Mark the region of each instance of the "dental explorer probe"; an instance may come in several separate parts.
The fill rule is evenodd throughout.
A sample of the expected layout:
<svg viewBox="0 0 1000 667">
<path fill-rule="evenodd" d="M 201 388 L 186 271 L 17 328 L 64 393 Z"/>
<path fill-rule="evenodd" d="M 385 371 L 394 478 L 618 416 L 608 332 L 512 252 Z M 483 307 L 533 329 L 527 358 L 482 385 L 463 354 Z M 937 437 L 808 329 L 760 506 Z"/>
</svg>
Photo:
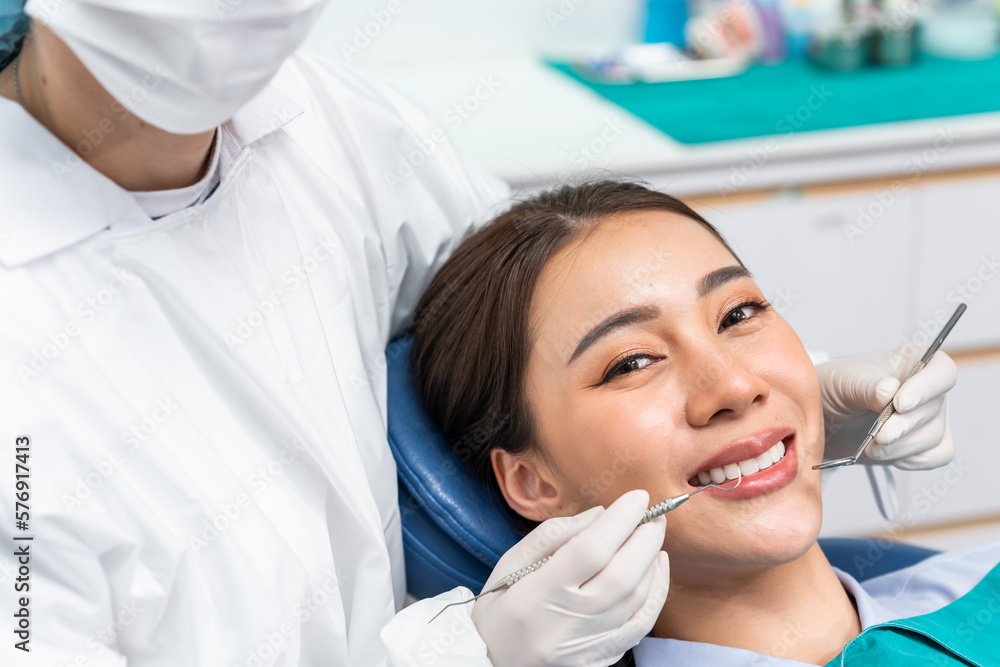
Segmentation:
<svg viewBox="0 0 1000 667">
<path fill-rule="evenodd" d="M 732 487 L 726 488 L 713 483 L 701 487 L 689 493 L 682 494 L 665 500 L 647 509 L 643 517 L 636 527 L 643 525 L 677 508 L 686 502 L 693 496 L 702 491 L 709 488 L 715 488 L 724 491 L 731 491 L 738 487 L 742 480 L 742 471 L 738 470 L 737 484 Z M 449 607 L 474 601 L 483 596 L 506 589 L 527 575 L 537 570 L 549 560 L 552 556 L 545 556 L 539 560 L 508 575 L 488 589 L 473 597 L 466 600 L 445 605 L 437 614 L 428 621 L 428 625 Z"/>
<path fill-rule="evenodd" d="M 852 465 L 856 463 L 868 445 L 877 435 L 884 424 L 895 412 L 892 398 L 884 408 L 871 428 L 868 432 L 861 445 L 854 455 L 838 459 L 823 462 L 813 465 L 812 468 L 821 470 Z M 900 388 L 912 377 L 924 368 L 941 345 L 967 307 L 966 303 L 961 303 L 922 357 L 914 366 L 901 384 Z"/>
</svg>

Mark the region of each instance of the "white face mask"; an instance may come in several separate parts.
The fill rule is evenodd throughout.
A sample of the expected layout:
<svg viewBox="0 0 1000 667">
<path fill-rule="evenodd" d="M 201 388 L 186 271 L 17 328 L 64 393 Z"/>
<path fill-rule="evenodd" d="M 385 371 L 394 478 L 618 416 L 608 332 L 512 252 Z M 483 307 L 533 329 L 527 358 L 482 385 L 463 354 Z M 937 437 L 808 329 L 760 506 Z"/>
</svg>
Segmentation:
<svg viewBox="0 0 1000 667">
<path fill-rule="evenodd" d="M 45 24 L 60 37 L 111 95 L 139 118 L 168 132 L 181 134 L 205 132 L 226 121 L 268 84 L 284 61 L 304 40 L 327 0 L 28 0 L 25 10 L 33 19 Z"/>
</svg>

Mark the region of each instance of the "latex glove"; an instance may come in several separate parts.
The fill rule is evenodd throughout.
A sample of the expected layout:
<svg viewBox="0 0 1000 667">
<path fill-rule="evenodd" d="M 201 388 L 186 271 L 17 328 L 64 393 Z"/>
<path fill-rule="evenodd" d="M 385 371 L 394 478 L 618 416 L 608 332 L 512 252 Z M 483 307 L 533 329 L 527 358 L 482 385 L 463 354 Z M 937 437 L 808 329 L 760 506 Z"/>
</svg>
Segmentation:
<svg viewBox="0 0 1000 667">
<path fill-rule="evenodd" d="M 668 557 L 662 549 L 666 522 L 664 516 L 636 528 L 649 504 L 648 492 L 637 490 L 626 493 L 607 508 L 596 507 L 573 517 L 551 519 L 541 524 L 501 558 L 483 590 L 487 589 L 505 576 L 549 554 L 554 554 L 545 565 L 503 591 L 476 600 L 471 617 L 487 646 L 489 658 L 496 667 L 573 666 L 606 666 L 615 662 L 650 631 L 666 599 L 669 582 Z"/>
<path fill-rule="evenodd" d="M 853 455 L 880 412 L 891 398 L 896 411 L 865 450 L 868 459 L 862 458 L 858 463 L 888 462 L 903 470 L 927 470 L 946 465 L 954 457 L 954 446 L 948 422 L 946 394 L 957 382 L 957 369 L 953 360 L 940 350 L 934 354 L 927 366 L 900 388 L 900 382 L 928 348 L 910 343 L 890 352 L 824 363 L 817 366 L 826 426 L 825 459 L 834 459 Z"/>
</svg>

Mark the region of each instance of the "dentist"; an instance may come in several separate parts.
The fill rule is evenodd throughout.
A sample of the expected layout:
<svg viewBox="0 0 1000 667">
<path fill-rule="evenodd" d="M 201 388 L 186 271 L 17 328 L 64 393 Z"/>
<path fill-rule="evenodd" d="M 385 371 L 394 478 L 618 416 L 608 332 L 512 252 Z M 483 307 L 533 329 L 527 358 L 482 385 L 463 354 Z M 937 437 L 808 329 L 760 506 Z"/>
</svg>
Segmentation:
<svg viewBox="0 0 1000 667">
<path fill-rule="evenodd" d="M 605 604 L 585 622 L 558 609 L 555 584 L 542 585 L 532 609 L 497 608 L 475 627 L 467 607 L 454 607 L 441 619 L 450 635 L 400 614 L 405 588 L 394 464 L 386 442 L 386 343 L 403 328 L 430 277 L 462 236 L 505 202 L 506 186 L 462 160 L 433 121 L 389 88 L 352 68 L 294 53 L 323 7 L 322 0 L 30 0 L 0 0 L 0 350 L 0 443 L 24 466 L 1 474 L 0 532 L 29 546 L 28 565 L 0 556 L 0 616 L 28 611 L 0 652 L 4 665 L 414 665 L 430 646 L 435 664 L 490 665 L 484 636 L 503 643 L 516 665 L 609 663 L 648 632 L 668 587 L 656 537 L 640 542 L 616 534 L 616 526 L 636 521 L 645 503 L 626 498 L 606 509 L 542 525 L 552 549 L 577 535 L 575 548 L 607 555 L 605 568 L 647 563 L 638 591 L 608 584 Z M 954 366 L 932 364 L 913 381 L 912 399 L 876 449 L 913 467 L 934 467 L 952 458 L 943 397 L 954 381 Z M 825 404 L 846 422 L 861 422 L 893 383 L 892 355 L 831 365 L 823 381 Z M 547 625 L 551 639 L 545 646 L 518 644 L 518 631 L 526 621 Z M 530 536 L 508 554 L 504 567 L 532 556 Z M 540 571 L 536 583 L 560 575 Z M 575 591 L 584 581 L 559 582 Z"/>
</svg>

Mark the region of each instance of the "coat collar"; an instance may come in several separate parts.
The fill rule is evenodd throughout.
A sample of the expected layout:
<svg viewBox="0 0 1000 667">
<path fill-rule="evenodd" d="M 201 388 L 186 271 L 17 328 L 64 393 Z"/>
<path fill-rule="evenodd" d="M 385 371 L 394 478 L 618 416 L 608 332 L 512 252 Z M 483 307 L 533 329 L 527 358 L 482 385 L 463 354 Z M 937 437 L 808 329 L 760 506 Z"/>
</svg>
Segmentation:
<svg viewBox="0 0 1000 667">
<path fill-rule="evenodd" d="M 17 103 L 0 97 L 0 163 L 5 165 L 0 183 L 0 264 L 7 268 L 12 268 L 63 249 L 120 223 L 132 225 L 149 222 L 149 218 L 136 202 L 132 195 L 95 170 L 40 124 Z M 302 108 L 271 85 L 238 112 L 223 127 L 223 134 L 236 153 L 280 129 L 303 112 Z"/>
</svg>

